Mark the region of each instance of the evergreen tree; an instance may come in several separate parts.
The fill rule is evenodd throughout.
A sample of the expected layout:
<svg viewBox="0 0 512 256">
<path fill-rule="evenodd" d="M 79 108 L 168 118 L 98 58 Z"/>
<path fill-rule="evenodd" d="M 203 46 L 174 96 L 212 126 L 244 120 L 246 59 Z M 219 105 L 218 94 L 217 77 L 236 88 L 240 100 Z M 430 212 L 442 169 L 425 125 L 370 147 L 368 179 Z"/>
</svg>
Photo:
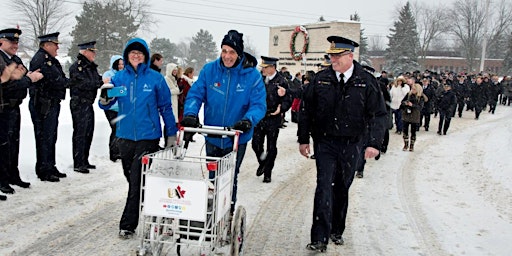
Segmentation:
<svg viewBox="0 0 512 256">
<path fill-rule="evenodd" d="M 172 62 L 176 63 L 175 59 L 177 56 L 176 51 L 177 53 L 177 48 L 176 44 L 172 43 L 169 39 L 165 38 L 154 38 L 150 43 L 150 49 L 152 53 L 159 53 L 163 55 L 164 57 L 164 64 Z"/>
<path fill-rule="evenodd" d="M 416 25 L 416 21 L 412 14 L 410 4 L 408 1 L 405 6 L 399 10 L 398 21 L 394 21 L 394 27 L 390 29 L 391 33 L 388 37 L 389 41 L 388 46 L 386 50 L 385 57 L 386 60 L 385 69 L 391 71 L 395 74 L 403 73 L 409 71 L 418 69 L 419 65 L 417 60 L 418 52 L 420 48 L 418 34 Z"/>
<path fill-rule="evenodd" d="M 360 33 L 359 52 L 359 62 L 364 65 L 372 66 L 372 63 L 369 55 L 368 54 L 368 39 L 364 34 L 364 29 L 360 29 Z M 360 18 L 358 14 L 356 12 L 355 14 L 350 16 L 350 20 L 360 22 Z"/>
<path fill-rule="evenodd" d="M 125 43 L 131 38 L 134 37 L 139 27 L 134 16 L 130 15 L 132 7 L 115 0 L 110 0 L 105 4 L 98 0 L 86 1 L 83 4 L 83 9 L 80 15 L 76 17 L 77 23 L 71 33 L 73 39 L 72 44 L 69 50 L 69 55 L 76 59 L 78 52 L 77 44 L 86 42 L 96 40 L 96 47 L 98 51 L 95 62 L 99 66 L 98 70 L 102 73 L 110 68 L 110 59 L 112 55 L 122 55 Z"/>
<path fill-rule="evenodd" d="M 218 52 L 216 44 L 213 40 L 213 36 L 206 30 L 201 29 L 192 39 L 190 46 L 190 62 L 193 63 L 195 70 L 201 70 L 204 65 L 208 62 L 213 60 L 218 57 Z"/>
</svg>

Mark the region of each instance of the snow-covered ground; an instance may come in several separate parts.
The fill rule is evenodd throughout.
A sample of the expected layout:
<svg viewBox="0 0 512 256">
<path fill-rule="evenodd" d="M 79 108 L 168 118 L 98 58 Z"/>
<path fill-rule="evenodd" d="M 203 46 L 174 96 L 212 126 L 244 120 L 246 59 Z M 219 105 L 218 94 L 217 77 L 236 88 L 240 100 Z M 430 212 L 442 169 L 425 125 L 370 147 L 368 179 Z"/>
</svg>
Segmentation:
<svg viewBox="0 0 512 256">
<path fill-rule="evenodd" d="M 474 112 L 464 112 L 463 118 L 454 118 L 447 136 L 440 136 L 435 133 L 439 118 L 432 118 L 431 132 L 419 131 L 415 152 L 402 152 L 402 138 L 391 131 L 391 140 L 388 152 L 378 161 L 368 160 L 364 178 L 355 180 L 351 189 L 349 211 L 344 246 L 329 245 L 327 255 L 509 255 L 512 249 L 512 163 L 510 159 L 512 148 L 512 107 L 499 106 L 495 115 L 483 113 L 480 120 L 473 120 Z M 22 178 L 32 183 L 30 190 L 15 187 L 16 193 L 0 204 L 0 255 L 135 255 L 139 240 L 121 240 L 117 237 L 119 220 L 124 204 L 128 187 L 119 162 L 113 164 L 108 158 L 108 138 L 110 129 L 102 111 L 96 108 L 96 124 L 90 160 L 98 169 L 88 174 L 73 173 L 71 144 L 72 128 L 68 100 L 62 103 L 57 146 L 57 167 L 69 175 L 58 183 L 40 182 L 34 173 L 35 149 L 32 125 L 25 100 L 22 109 L 20 168 Z M 290 122 L 287 128 L 281 130 L 278 143 L 279 152 L 271 184 L 262 183 L 262 177 L 255 177 L 257 161 L 249 145 L 239 179 L 239 204 L 247 208 L 247 232 L 245 238 L 245 255 L 313 255 L 304 248 L 309 240 L 316 172 L 314 161 L 300 157 L 296 140 L 296 125 Z M 201 139 L 196 136 L 195 147 L 200 148 Z M 175 255 L 175 250 L 168 250 L 169 255 Z"/>
</svg>

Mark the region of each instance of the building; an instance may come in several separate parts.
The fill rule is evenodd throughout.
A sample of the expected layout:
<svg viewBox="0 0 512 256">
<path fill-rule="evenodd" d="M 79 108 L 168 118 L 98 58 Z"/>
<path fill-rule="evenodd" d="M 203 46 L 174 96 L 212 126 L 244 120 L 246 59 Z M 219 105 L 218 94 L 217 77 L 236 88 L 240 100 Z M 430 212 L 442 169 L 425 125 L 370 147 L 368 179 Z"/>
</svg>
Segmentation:
<svg viewBox="0 0 512 256">
<path fill-rule="evenodd" d="M 346 37 L 356 42 L 360 42 L 360 32 L 361 26 L 360 22 L 354 21 L 334 21 L 332 22 L 321 22 L 309 24 L 271 27 L 269 33 L 269 56 L 279 58 L 278 67 L 287 67 L 291 75 L 301 71 L 303 74 L 305 70 L 312 70 L 317 71 L 319 66 L 324 60 L 325 51 L 330 46 L 326 39 L 328 36 L 335 35 Z M 359 59 L 358 47 L 354 55 L 355 60 Z"/>
</svg>

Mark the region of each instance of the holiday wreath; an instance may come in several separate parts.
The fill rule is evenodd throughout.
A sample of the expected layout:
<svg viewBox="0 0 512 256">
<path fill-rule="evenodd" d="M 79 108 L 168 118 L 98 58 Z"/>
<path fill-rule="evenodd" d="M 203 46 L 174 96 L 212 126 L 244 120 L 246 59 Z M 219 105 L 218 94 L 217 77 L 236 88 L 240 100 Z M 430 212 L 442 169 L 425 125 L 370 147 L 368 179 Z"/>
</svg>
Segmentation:
<svg viewBox="0 0 512 256">
<path fill-rule="evenodd" d="M 291 55 L 294 60 L 299 61 L 303 59 L 302 55 L 306 53 L 307 53 L 308 48 L 309 44 L 309 36 L 307 31 L 305 27 L 301 26 L 297 26 L 292 33 L 291 37 L 290 46 L 290 51 Z M 296 38 L 299 33 L 300 32 L 304 37 L 304 45 L 301 51 L 297 52 L 295 48 L 295 42 Z"/>
</svg>

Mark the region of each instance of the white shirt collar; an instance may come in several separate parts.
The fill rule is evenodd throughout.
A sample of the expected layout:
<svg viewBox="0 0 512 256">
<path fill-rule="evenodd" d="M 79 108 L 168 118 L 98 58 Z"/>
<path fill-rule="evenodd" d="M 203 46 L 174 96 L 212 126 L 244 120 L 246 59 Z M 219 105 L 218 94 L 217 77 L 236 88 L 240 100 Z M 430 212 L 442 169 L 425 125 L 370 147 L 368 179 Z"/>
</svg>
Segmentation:
<svg viewBox="0 0 512 256">
<path fill-rule="evenodd" d="M 344 82 L 345 84 L 352 75 L 354 70 L 354 65 L 352 64 L 350 68 L 343 73 L 344 75 Z M 335 71 L 336 75 L 339 81 L 339 75 L 340 77 L 341 72 Z"/>
</svg>

